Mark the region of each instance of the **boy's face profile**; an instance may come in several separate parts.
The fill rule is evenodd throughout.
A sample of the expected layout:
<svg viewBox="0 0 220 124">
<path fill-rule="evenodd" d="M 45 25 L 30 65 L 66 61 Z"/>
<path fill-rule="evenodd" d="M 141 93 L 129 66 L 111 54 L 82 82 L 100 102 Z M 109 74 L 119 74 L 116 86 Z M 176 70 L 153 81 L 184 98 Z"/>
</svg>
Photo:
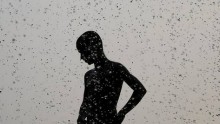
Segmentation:
<svg viewBox="0 0 220 124">
<path fill-rule="evenodd" d="M 84 61 L 90 65 L 98 61 L 99 61 L 100 58 L 103 54 L 102 42 L 101 39 L 97 33 L 93 31 L 89 31 L 87 32 L 86 32 L 79 37 L 76 44 L 78 50 L 81 55 L 81 57 L 80 58 L 84 60 Z"/>
<path fill-rule="evenodd" d="M 89 46 L 85 46 L 83 50 L 79 50 L 79 52 L 81 55 L 81 57 L 80 58 L 84 60 L 84 61 L 90 65 L 93 64 L 97 57 L 97 53 L 96 55 L 97 52 L 95 50 L 91 49 L 93 47 Z"/>
</svg>

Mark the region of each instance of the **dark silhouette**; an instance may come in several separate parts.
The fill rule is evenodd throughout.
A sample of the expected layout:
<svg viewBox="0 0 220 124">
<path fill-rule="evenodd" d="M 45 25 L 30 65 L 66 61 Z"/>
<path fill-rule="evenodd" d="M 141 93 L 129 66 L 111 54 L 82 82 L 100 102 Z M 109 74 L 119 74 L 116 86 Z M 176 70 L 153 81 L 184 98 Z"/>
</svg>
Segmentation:
<svg viewBox="0 0 220 124">
<path fill-rule="evenodd" d="M 141 100 L 145 94 L 146 90 L 139 80 L 135 77 L 120 63 L 111 61 L 107 59 L 104 53 L 103 48 L 102 41 L 100 37 L 96 32 L 92 31 L 87 31 L 80 36 L 77 41 L 76 45 L 78 50 L 81 55 L 81 59 L 83 59 L 86 63 L 95 65 L 95 68 L 90 70 L 85 73 L 84 80 L 85 85 L 84 96 L 82 104 L 80 108 L 79 115 L 77 122 L 79 124 L 121 124 L 124 119 L 126 114 L 136 106 Z M 134 91 L 128 102 L 125 105 L 118 113 L 116 109 L 122 86 L 124 80 Z"/>
</svg>

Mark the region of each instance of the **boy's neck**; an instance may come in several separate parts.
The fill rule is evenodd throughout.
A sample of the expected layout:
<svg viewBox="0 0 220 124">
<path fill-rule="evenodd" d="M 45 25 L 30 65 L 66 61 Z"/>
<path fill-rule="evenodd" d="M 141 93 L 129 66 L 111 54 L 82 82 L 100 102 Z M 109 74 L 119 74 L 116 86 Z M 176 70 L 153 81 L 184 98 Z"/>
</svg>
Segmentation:
<svg viewBox="0 0 220 124">
<path fill-rule="evenodd" d="M 95 69 L 100 69 L 104 67 L 105 65 L 109 60 L 104 56 L 102 57 L 100 57 L 99 60 L 94 63 Z"/>
</svg>

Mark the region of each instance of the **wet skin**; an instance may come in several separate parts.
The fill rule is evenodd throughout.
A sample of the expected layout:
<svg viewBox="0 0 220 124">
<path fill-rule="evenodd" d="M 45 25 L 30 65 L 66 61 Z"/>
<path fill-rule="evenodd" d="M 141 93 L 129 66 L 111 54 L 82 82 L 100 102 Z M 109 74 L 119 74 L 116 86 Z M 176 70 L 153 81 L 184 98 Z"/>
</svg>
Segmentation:
<svg viewBox="0 0 220 124">
<path fill-rule="evenodd" d="M 146 91 L 142 84 L 131 74 L 129 72 L 122 64 L 107 60 L 109 61 L 105 61 L 105 64 L 101 67 L 90 70 L 85 74 L 85 78 L 84 79 L 85 83 L 84 98 L 81 108 L 81 113 L 83 117 L 84 115 L 84 121 L 81 121 L 81 123 L 87 123 L 89 124 L 94 122 L 96 124 L 121 124 L 127 112 L 130 111 L 129 108 L 132 109 L 141 99 L 145 93 Z M 122 87 L 123 81 L 127 81 L 125 82 L 134 90 L 133 97 L 136 97 L 127 106 L 121 114 L 117 112 L 116 108 Z M 92 62 L 88 60 L 84 60 L 87 61 L 85 62 L 92 63 Z"/>
<path fill-rule="evenodd" d="M 86 108 L 88 116 L 87 115 L 88 121 L 90 120 L 94 122 L 99 123 L 110 123 L 114 121 L 116 116 L 117 116 L 117 112 L 116 108 L 122 86 L 123 81 L 120 74 L 119 69 L 119 64 L 114 62 L 106 62 L 105 66 L 101 68 L 97 69 L 93 69 L 89 71 L 85 74 L 85 85 L 84 100 L 85 100 L 83 104 L 86 104 Z M 94 120 L 94 118 L 98 119 L 99 120 Z"/>
<path fill-rule="evenodd" d="M 84 46 L 83 49 L 78 49 L 82 59 L 90 65 L 93 64 L 95 65 L 95 68 L 90 70 L 84 74 L 84 86 L 85 86 L 83 102 L 80 108 L 79 115 L 77 122 L 79 124 L 121 124 L 124 119 L 126 114 L 134 108 L 141 100 L 145 94 L 146 90 L 139 80 L 128 71 L 127 68 L 120 63 L 111 61 L 105 57 L 104 52 L 97 51 L 95 47 L 91 46 Z M 126 82 L 133 91 L 132 95 L 128 101 L 122 109 L 117 112 L 116 108 L 122 87 L 123 82 Z"/>
</svg>

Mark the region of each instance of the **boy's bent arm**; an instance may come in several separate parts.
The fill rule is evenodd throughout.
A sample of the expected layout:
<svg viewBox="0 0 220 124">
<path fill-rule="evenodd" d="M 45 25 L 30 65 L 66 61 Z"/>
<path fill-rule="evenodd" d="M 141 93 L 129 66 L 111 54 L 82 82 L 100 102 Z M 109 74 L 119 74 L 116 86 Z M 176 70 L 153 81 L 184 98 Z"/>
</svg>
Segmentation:
<svg viewBox="0 0 220 124">
<path fill-rule="evenodd" d="M 130 98 L 123 108 L 120 110 L 118 114 L 122 116 L 124 116 L 138 104 L 146 93 L 147 92 L 146 90 L 139 80 L 134 76 L 122 65 L 120 65 L 120 70 L 121 78 L 127 83 L 129 87 L 133 89 L 133 92 Z"/>
</svg>

